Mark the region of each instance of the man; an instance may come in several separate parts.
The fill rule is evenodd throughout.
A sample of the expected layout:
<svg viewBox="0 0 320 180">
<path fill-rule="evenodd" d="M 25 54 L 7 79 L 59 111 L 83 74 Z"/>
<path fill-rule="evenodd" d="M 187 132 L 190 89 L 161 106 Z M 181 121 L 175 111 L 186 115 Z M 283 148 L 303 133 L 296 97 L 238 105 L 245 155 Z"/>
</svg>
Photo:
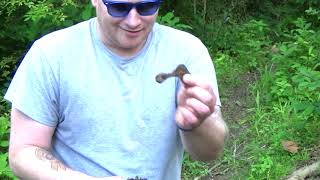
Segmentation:
<svg viewBox="0 0 320 180">
<path fill-rule="evenodd" d="M 123 0 L 119 1 L 101 0 L 91 0 L 96 10 L 97 17 L 68 28 L 51 33 L 37 40 L 26 55 L 13 80 L 5 97 L 12 103 L 10 144 L 9 149 L 9 161 L 14 174 L 22 179 L 118 179 L 136 177 L 153 180 L 171 179 L 180 179 L 183 150 L 185 149 L 193 158 L 205 161 L 215 159 L 222 151 L 227 132 L 227 128 L 221 117 L 219 97 L 214 68 L 206 48 L 199 40 L 190 34 L 157 24 L 155 22 L 160 4 L 159 0 Z M 155 81 L 155 77 L 159 72 L 171 72 L 179 64 L 186 64 L 191 74 L 183 75 L 183 80 L 171 78 L 160 84 Z"/>
</svg>

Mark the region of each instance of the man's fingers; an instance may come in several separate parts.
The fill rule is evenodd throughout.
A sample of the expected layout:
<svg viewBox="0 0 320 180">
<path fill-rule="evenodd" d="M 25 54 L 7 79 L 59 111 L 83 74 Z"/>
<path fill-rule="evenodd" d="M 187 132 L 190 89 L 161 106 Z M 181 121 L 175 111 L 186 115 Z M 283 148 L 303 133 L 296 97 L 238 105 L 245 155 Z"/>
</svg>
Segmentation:
<svg viewBox="0 0 320 180">
<path fill-rule="evenodd" d="M 204 78 L 202 78 L 189 74 L 183 75 L 184 84 L 178 95 L 178 103 L 179 103 L 176 115 L 176 120 L 178 125 L 182 128 L 188 129 L 193 128 L 199 126 L 202 122 L 204 120 L 213 113 L 215 109 L 216 99 L 211 83 Z"/>
<path fill-rule="evenodd" d="M 187 99 L 186 103 L 188 107 L 191 107 L 188 109 L 192 109 L 193 114 L 199 119 L 202 120 L 204 119 L 212 113 L 211 109 L 210 108 L 210 107 L 198 100 L 194 98 L 190 98 L 188 99 Z"/>
<path fill-rule="evenodd" d="M 177 123 L 179 127 L 186 129 L 190 129 L 196 127 L 199 123 L 198 118 L 191 112 L 188 109 L 183 107 L 179 107 L 176 114 L 176 123 Z"/>
<path fill-rule="evenodd" d="M 213 92 L 210 92 L 207 90 L 197 86 L 193 87 L 191 87 L 186 90 L 187 96 L 196 99 L 201 102 L 205 105 L 209 107 L 210 111 L 213 112 L 214 110 L 215 105 L 216 101 L 216 98 Z"/>
<path fill-rule="evenodd" d="M 199 86 L 205 89 L 212 89 L 210 83 L 202 77 L 201 77 L 194 75 L 189 74 L 185 74 L 183 77 L 183 81 L 186 85 L 190 87 L 195 86 Z"/>
</svg>

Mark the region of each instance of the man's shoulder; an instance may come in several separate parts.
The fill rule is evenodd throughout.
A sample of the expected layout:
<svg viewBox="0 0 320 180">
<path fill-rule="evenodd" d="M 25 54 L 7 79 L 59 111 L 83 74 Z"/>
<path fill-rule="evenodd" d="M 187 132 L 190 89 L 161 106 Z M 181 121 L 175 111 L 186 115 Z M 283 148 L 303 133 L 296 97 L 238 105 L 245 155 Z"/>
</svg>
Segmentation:
<svg viewBox="0 0 320 180">
<path fill-rule="evenodd" d="M 41 37 L 37 40 L 36 41 L 37 43 L 46 46 L 53 46 L 64 47 L 69 46 L 72 44 L 77 44 L 90 33 L 90 22 L 93 20 L 89 20 L 87 21 L 83 21 L 69 27 L 68 27 L 51 32 Z"/>
<path fill-rule="evenodd" d="M 65 59 L 76 59 L 82 56 L 86 51 L 89 47 L 91 41 L 91 37 L 90 20 L 89 21 L 85 21 L 69 27 L 55 31 L 45 35 L 34 42 L 31 47 L 28 51 L 28 54 L 31 54 L 36 57 L 38 57 L 33 59 L 46 59 L 46 63 L 47 62 L 54 65 L 60 62 Z"/>
</svg>

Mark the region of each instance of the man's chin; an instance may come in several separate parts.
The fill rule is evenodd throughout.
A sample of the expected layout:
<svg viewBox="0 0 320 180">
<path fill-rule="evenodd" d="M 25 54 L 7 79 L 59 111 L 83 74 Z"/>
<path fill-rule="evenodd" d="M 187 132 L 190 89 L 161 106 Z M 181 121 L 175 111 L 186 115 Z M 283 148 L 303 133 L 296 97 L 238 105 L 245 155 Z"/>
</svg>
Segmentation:
<svg viewBox="0 0 320 180">
<path fill-rule="evenodd" d="M 131 42 L 133 41 L 126 43 L 122 46 L 124 49 L 131 50 L 143 47 L 144 43 L 138 42 Z"/>
</svg>

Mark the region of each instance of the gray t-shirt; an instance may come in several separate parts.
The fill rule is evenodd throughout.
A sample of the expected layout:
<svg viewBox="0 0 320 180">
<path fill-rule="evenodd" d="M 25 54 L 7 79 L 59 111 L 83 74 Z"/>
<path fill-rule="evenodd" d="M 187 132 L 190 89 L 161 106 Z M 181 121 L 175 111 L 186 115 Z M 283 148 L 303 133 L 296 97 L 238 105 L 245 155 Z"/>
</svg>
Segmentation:
<svg viewBox="0 0 320 180">
<path fill-rule="evenodd" d="M 155 76 L 161 72 L 170 72 L 179 64 L 185 64 L 191 73 L 205 76 L 211 79 L 213 84 L 215 93 L 219 97 L 215 73 L 212 62 L 207 50 L 199 39 L 187 33 L 157 24 L 153 28 L 143 49 L 133 57 L 125 59 L 116 55 L 106 48 L 98 38 L 96 32 L 96 17 L 68 28 L 51 33 L 35 41 L 20 66 L 5 96 L 15 107 L 39 123 L 56 128 L 52 144 L 52 151 L 55 156 L 71 168 L 93 176 L 102 177 L 113 175 L 117 175 L 125 177 L 140 177 L 152 180 L 167 180 L 180 179 L 183 150 L 182 144 L 177 127 L 175 123 L 176 97 L 181 82 L 176 78 L 171 78 L 160 84 L 155 81 Z M 220 105 L 219 98 L 216 104 Z"/>
</svg>

